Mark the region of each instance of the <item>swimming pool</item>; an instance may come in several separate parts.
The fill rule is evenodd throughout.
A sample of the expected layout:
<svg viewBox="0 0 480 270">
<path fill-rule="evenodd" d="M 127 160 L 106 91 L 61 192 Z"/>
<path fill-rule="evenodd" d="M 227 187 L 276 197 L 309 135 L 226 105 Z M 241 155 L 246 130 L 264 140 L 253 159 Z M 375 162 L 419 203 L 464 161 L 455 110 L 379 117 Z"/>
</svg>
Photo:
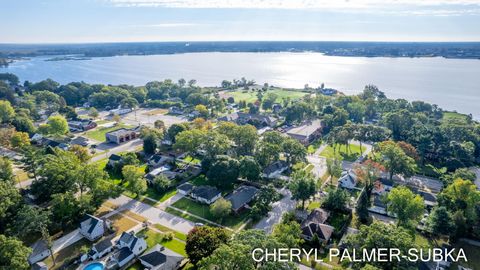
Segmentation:
<svg viewBox="0 0 480 270">
<path fill-rule="evenodd" d="M 98 262 L 94 263 L 92 263 L 88 265 L 84 268 L 82 269 L 85 270 L 103 270 L 104 268 L 103 264 Z"/>
</svg>

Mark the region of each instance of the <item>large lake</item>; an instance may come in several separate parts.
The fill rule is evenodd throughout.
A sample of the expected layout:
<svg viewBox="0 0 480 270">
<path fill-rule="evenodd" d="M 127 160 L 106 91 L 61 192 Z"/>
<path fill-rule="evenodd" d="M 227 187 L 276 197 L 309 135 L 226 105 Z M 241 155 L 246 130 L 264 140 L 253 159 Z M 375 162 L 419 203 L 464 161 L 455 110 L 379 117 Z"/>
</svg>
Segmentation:
<svg viewBox="0 0 480 270">
<path fill-rule="evenodd" d="M 186 54 L 138 56 L 125 56 L 94 58 L 89 60 L 46 61 L 40 57 L 15 62 L 7 68 L 0 68 L 0 72 L 10 72 L 19 76 L 21 80 L 38 81 L 51 78 L 61 83 L 67 83 L 73 81 L 83 81 L 91 83 L 144 85 L 148 81 L 168 79 L 196 79 L 199 85 L 208 86 L 219 85 L 223 79 L 241 78 L 254 79 L 259 83 L 265 82 L 277 86 L 302 88 L 306 84 L 317 86 L 324 82 L 326 87 L 332 87 L 348 94 L 359 93 L 366 84 L 375 84 L 391 98 L 404 98 L 408 100 L 422 100 L 436 104 L 445 109 L 474 114 L 475 119 L 480 119 L 480 60 L 447 59 L 441 58 L 378 58 L 325 56 L 319 53 L 188 53 Z"/>
</svg>

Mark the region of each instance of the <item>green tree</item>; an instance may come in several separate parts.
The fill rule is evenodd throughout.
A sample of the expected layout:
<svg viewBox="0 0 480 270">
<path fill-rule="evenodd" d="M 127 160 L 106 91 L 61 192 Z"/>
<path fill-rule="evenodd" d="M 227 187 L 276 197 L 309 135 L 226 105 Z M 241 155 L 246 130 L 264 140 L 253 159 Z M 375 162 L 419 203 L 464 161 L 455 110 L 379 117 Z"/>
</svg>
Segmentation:
<svg viewBox="0 0 480 270">
<path fill-rule="evenodd" d="M 310 173 L 304 170 L 293 172 L 292 180 L 289 186 L 289 188 L 292 193 L 292 198 L 296 200 L 302 200 L 302 209 L 306 208 L 305 207 L 305 201 L 315 194 L 316 190 L 315 182 L 313 174 Z"/>
<path fill-rule="evenodd" d="M 381 160 L 382 165 L 384 166 L 389 173 L 389 179 L 392 180 L 394 174 L 399 174 L 405 176 L 409 176 L 413 175 L 416 169 L 416 165 L 414 159 L 406 155 L 402 148 L 398 146 L 395 142 L 391 141 L 386 141 L 379 144 L 380 154 L 382 155 Z"/>
<path fill-rule="evenodd" d="M 284 222 L 274 225 L 272 235 L 279 242 L 284 244 L 290 248 L 298 248 L 304 242 L 301 236 L 302 232 L 301 228 L 299 223 L 295 222 L 283 223 Z"/>
<path fill-rule="evenodd" d="M 439 205 L 444 206 L 453 213 L 458 212 L 462 213 L 469 223 L 474 223 L 478 217 L 477 213 L 475 209 L 480 205 L 480 191 L 478 191 L 475 184 L 468 180 L 457 179 L 453 181 L 454 182 L 442 190 L 438 197 Z"/>
<path fill-rule="evenodd" d="M 79 145 L 73 145 L 67 150 L 75 154 L 80 161 L 85 164 L 91 159 L 91 156 L 87 148 Z"/>
<path fill-rule="evenodd" d="M 433 234 L 438 236 L 447 235 L 449 236 L 455 234 L 455 226 L 452 215 L 448 212 L 447 208 L 443 206 L 439 206 L 434 208 L 430 214 L 427 220 L 426 224 L 429 231 Z"/>
<path fill-rule="evenodd" d="M 370 218 L 368 209 L 370 208 L 371 204 L 370 199 L 371 198 L 367 196 L 367 194 L 366 190 L 361 193 L 359 198 L 355 209 L 359 220 L 362 224 L 366 224 L 370 222 Z"/>
<path fill-rule="evenodd" d="M 160 174 L 154 178 L 153 185 L 153 187 L 157 192 L 162 193 L 166 192 L 171 186 L 171 182 L 170 181 L 164 174 Z"/>
<path fill-rule="evenodd" d="M 97 109 L 93 107 L 89 109 L 89 116 L 93 118 L 94 119 L 96 119 L 99 115 L 99 113 Z"/>
<path fill-rule="evenodd" d="M 287 159 L 287 163 L 291 165 L 296 163 L 305 161 L 306 159 L 307 151 L 304 145 L 303 145 L 297 140 L 292 138 L 288 138 L 286 139 L 285 139 L 282 145 L 283 151 Z"/>
<path fill-rule="evenodd" d="M 230 201 L 229 201 L 225 199 L 221 198 L 217 200 L 210 206 L 210 211 L 213 216 L 222 220 L 222 219 L 230 214 L 232 205 Z"/>
<path fill-rule="evenodd" d="M 387 210 L 395 215 L 397 218 L 398 225 L 408 228 L 414 228 L 423 215 L 424 211 L 424 203 L 422 197 L 419 195 L 415 195 L 408 187 L 403 186 L 393 188 L 388 194 L 387 197 Z"/>
<path fill-rule="evenodd" d="M 21 197 L 19 192 L 17 188 L 11 183 L 3 181 L 0 181 L 0 197 L 2 198 L 0 201 L 0 228 L 6 224 L 1 224 L 7 221 L 7 216 L 16 212 L 18 206 L 21 201 Z"/>
<path fill-rule="evenodd" d="M 21 208 L 20 208 L 16 216 L 13 224 L 12 229 L 15 235 L 22 239 L 24 239 L 28 236 L 42 233 L 43 228 L 44 229 L 49 227 L 51 222 L 51 211 L 28 205 L 25 205 Z"/>
<path fill-rule="evenodd" d="M 261 168 L 257 161 L 251 156 L 244 156 L 240 159 L 240 163 L 239 172 L 240 176 L 249 180 L 250 181 L 255 181 L 259 179 L 261 171 Z"/>
<path fill-rule="evenodd" d="M 30 145 L 30 141 L 29 134 L 25 132 L 15 132 L 11 138 L 11 146 L 17 149 L 22 149 Z"/>
<path fill-rule="evenodd" d="M 147 154 L 151 154 L 155 153 L 158 146 L 158 139 L 156 135 L 152 133 L 149 133 L 143 137 L 143 148 L 145 153 Z"/>
<path fill-rule="evenodd" d="M 334 177 L 338 179 L 341 175 L 343 169 L 342 168 L 342 162 L 341 158 L 336 158 L 332 159 L 328 158 L 326 161 L 327 168 L 327 172 L 330 177 L 330 183 L 333 187 L 333 179 Z"/>
<path fill-rule="evenodd" d="M 168 129 L 166 135 L 166 137 L 174 143 L 176 142 L 176 136 L 181 132 L 189 129 L 187 125 L 183 123 L 181 124 L 172 124 Z"/>
<path fill-rule="evenodd" d="M 351 255 L 354 249 L 362 249 L 371 250 L 379 247 L 379 242 L 382 248 L 398 249 L 400 252 L 400 256 L 408 254 L 408 250 L 412 248 L 419 248 L 415 243 L 415 237 L 406 229 L 375 221 L 369 225 L 362 225 L 359 230 L 359 234 L 352 234 L 348 236 L 345 242 L 346 250 L 347 248 Z M 399 262 L 395 260 L 384 262 L 368 262 L 373 266 L 386 270 L 401 269 L 409 269 L 414 266 L 415 263 L 410 262 L 407 260 L 402 260 Z M 366 262 L 354 262 L 344 261 L 345 264 L 353 264 L 353 269 L 356 269 L 365 266 Z"/>
<path fill-rule="evenodd" d="M 12 163 L 11 162 L 8 158 L 4 157 L 0 157 L 0 181 L 5 182 L 13 183 L 14 182 L 13 179 L 14 179 Z"/>
<path fill-rule="evenodd" d="M 209 111 L 207 107 L 205 105 L 201 104 L 195 106 L 195 110 L 199 112 L 200 116 L 201 117 L 205 119 L 207 119 L 209 115 Z"/>
<path fill-rule="evenodd" d="M 231 158 L 227 156 L 219 156 L 215 162 L 212 165 L 208 171 L 206 177 L 215 185 L 221 187 L 228 187 L 234 183 L 238 179 L 239 173 L 239 161 L 235 159 Z"/>
<path fill-rule="evenodd" d="M 187 152 L 193 152 L 200 148 L 202 144 L 205 144 L 207 136 L 205 131 L 198 129 L 191 129 L 193 130 L 189 130 L 183 131 L 177 134 L 176 137 L 175 143 L 173 147 L 176 149 L 181 150 Z"/>
<path fill-rule="evenodd" d="M 49 134 L 58 135 L 63 135 L 67 133 L 68 131 L 68 124 L 66 120 L 63 116 L 57 115 L 56 116 L 52 116 L 48 118 L 47 123 L 47 130 Z"/>
<path fill-rule="evenodd" d="M 122 174 L 124 179 L 127 184 L 127 190 L 137 195 L 137 196 L 145 192 L 147 188 L 147 185 L 145 180 L 143 177 L 144 173 L 140 168 L 133 165 L 127 165 L 122 168 Z"/>
<path fill-rule="evenodd" d="M 14 116 L 15 116 L 15 112 L 9 101 L 4 100 L 0 100 L 0 123 L 6 123 L 12 121 Z"/>
<path fill-rule="evenodd" d="M 328 193 L 328 195 L 322 205 L 324 207 L 330 210 L 340 212 L 345 210 L 346 208 L 346 204 L 348 200 L 349 197 L 347 192 L 342 189 L 338 188 L 334 190 L 333 190 Z"/>
<path fill-rule="evenodd" d="M 32 251 L 31 248 L 24 246 L 22 242 L 13 237 L 9 237 L 0 234 L 0 266 L 6 269 L 25 270 L 30 269 L 30 265 L 28 263 L 28 257 Z"/>
<path fill-rule="evenodd" d="M 221 244 L 226 243 L 229 237 L 224 229 L 215 227 L 204 226 L 200 227 L 195 227 L 188 233 L 186 241 L 185 250 L 190 261 L 195 265 L 201 260 L 211 255 Z"/>
</svg>

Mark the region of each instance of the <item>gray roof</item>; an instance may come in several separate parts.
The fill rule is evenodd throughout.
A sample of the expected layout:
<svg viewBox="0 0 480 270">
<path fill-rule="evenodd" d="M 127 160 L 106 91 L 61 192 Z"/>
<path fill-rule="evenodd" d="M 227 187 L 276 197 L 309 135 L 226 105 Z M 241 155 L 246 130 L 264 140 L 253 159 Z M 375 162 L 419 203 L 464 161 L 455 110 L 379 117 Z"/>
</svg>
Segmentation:
<svg viewBox="0 0 480 270">
<path fill-rule="evenodd" d="M 210 200 L 222 193 L 215 187 L 211 186 L 196 186 L 198 187 L 194 187 L 192 191 L 192 195 L 197 196 L 195 197 L 203 198 L 207 200 Z"/>
<path fill-rule="evenodd" d="M 312 237 L 316 234 L 319 238 L 319 239 L 329 241 L 333 233 L 334 229 L 335 228 L 331 226 L 326 224 L 321 224 L 313 222 L 311 222 L 301 227 L 303 228 L 302 229 L 302 235 L 309 236 L 307 237 Z"/>
<path fill-rule="evenodd" d="M 31 269 L 33 270 L 37 270 L 48 269 L 47 265 L 43 262 L 38 262 L 34 264 L 33 264 Z"/>
<path fill-rule="evenodd" d="M 287 131 L 287 134 L 293 137 L 297 137 L 306 138 L 310 136 L 322 127 L 321 122 L 321 120 L 315 120 L 313 121 L 312 121 L 297 127 L 295 127 Z"/>
<path fill-rule="evenodd" d="M 101 219 L 98 218 L 94 216 L 87 214 L 82 221 L 81 224 L 82 227 L 87 226 L 88 226 L 88 233 L 92 233 L 95 228 L 100 221 L 101 223 Z"/>
<path fill-rule="evenodd" d="M 113 237 L 109 237 L 103 240 L 102 240 L 94 245 L 95 250 L 100 253 L 109 248 L 113 246 L 113 240 L 112 242 Z"/>
<path fill-rule="evenodd" d="M 237 211 L 253 200 L 258 191 L 259 190 L 255 187 L 251 186 L 241 186 L 234 191 L 229 195 L 225 198 L 230 201 L 232 205 L 232 210 Z"/>
<path fill-rule="evenodd" d="M 175 270 L 178 264 L 178 263 L 182 261 L 184 257 L 158 244 L 157 244 L 140 257 L 139 259 L 153 266 L 158 266 L 162 265 L 162 270 Z"/>
<path fill-rule="evenodd" d="M 118 241 L 121 242 L 126 243 L 128 245 L 134 240 L 132 239 L 136 239 L 136 237 L 133 233 L 123 232 L 122 233 Z"/>
<path fill-rule="evenodd" d="M 188 182 L 187 182 L 185 183 L 184 183 L 178 186 L 177 189 L 187 192 L 191 191 L 193 188 L 194 187 L 193 184 L 192 184 Z"/>
<path fill-rule="evenodd" d="M 303 225 L 307 224 L 312 222 L 321 224 L 325 223 L 329 216 L 330 216 L 330 212 L 322 208 L 316 208 L 311 212 L 302 224 Z"/>
<path fill-rule="evenodd" d="M 354 171 L 353 170 L 350 170 L 342 172 L 342 174 L 339 180 L 337 180 L 342 182 L 344 181 L 347 181 L 353 184 L 354 186 L 358 182 L 357 177 Z"/>
<path fill-rule="evenodd" d="M 287 162 L 281 160 L 277 160 L 279 161 L 276 161 L 267 166 L 263 171 L 264 174 L 270 174 L 284 168 L 288 167 L 288 166 Z"/>
<path fill-rule="evenodd" d="M 38 240 L 38 241 L 34 243 L 31 247 L 32 248 L 32 252 L 29 257 L 32 257 L 42 253 L 49 248 L 45 240 Z"/>
<path fill-rule="evenodd" d="M 112 154 L 109 156 L 109 160 L 115 161 L 119 161 L 122 160 L 122 157 L 116 154 Z"/>
<path fill-rule="evenodd" d="M 128 247 L 124 247 L 122 248 L 113 254 L 113 258 L 114 258 L 119 262 L 121 262 L 127 258 L 132 254 L 132 252 Z"/>
</svg>

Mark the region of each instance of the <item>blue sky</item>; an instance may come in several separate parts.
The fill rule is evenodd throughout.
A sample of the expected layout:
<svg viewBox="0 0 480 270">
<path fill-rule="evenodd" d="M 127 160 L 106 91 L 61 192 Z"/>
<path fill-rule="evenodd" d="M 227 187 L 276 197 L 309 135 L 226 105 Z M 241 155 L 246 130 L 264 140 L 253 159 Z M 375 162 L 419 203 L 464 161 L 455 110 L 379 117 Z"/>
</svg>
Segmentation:
<svg viewBox="0 0 480 270">
<path fill-rule="evenodd" d="M 480 41 L 480 0 L 281 0 L 0 0 L 0 43 L 73 43 L 96 42 L 163 41 L 186 41 L 213 40 L 217 41 L 248 40 L 304 40 L 387 41 Z"/>
</svg>

